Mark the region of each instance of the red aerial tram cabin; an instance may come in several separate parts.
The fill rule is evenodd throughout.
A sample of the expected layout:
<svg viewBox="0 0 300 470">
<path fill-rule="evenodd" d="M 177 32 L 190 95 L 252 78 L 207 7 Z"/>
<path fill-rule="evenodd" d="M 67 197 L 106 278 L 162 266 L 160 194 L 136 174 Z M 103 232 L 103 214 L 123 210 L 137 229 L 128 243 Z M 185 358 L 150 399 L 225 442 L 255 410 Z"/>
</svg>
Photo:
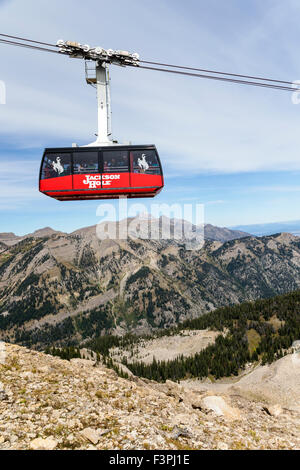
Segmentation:
<svg viewBox="0 0 300 470">
<path fill-rule="evenodd" d="M 124 196 L 131 198 L 139 198 L 154 197 L 164 188 L 164 181 L 162 168 L 158 153 L 154 145 L 140 146 L 116 146 L 56 148 L 45 149 L 40 170 L 39 190 L 44 194 L 61 201 L 104 199 L 114 199 Z"/>
</svg>

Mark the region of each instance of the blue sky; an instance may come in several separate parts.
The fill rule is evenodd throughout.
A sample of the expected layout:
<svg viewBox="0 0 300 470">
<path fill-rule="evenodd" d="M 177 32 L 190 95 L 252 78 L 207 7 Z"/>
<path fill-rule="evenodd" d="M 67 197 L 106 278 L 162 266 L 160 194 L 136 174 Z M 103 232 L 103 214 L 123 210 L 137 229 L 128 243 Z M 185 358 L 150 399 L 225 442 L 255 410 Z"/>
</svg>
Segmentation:
<svg viewBox="0 0 300 470">
<path fill-rule="evenodd" d="M 112 67 L 113 135 L 120 141 L 157 144 L 164 167 L 166 187 L 155 203 L 205 203 L 206 223 L 228 226 L 300 219 L 300 161 L 299 146 L 300 106 L 293 105 L 289 93 L 219 83 L 140 70 Z M 300 80 L 299 37 L 300 4 L 298 0 L 209 0 L 189 0 L 185 2 L 174 0 L 110 0 L 62 1 L 30 0 L 0 0 L 0 32 L 50 42 L 63 38 L 105 47 L 139 52 L 142 58 L 240 73 L 269 76 L 285 80 Z M 0 232 L 9 231 L 21 234 L 46 226 L 66 231 L 97 223 L 97 202 L 59 203 L 38 193 L 37 184 L 40 160 L 44 147 L 68 146 L 74 142 L 83 145 L 94 140 L 96 129 L 96 101 L 93 88 L 85 86 L 83 62 L 63 57 L 0 45 L 0 80 L 6 81 L 7 103 L 0 106 Z"/>
</svg>

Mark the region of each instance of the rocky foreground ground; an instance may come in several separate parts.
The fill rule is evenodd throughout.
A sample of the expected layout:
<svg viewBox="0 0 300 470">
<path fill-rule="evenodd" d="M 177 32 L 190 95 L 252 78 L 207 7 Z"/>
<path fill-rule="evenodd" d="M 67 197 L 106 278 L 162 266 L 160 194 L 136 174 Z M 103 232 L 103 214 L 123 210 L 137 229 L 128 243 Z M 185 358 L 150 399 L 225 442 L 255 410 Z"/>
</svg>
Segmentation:
<svg viewBox="0 0 300 470">
<path fill-rule="evenodd" d="M 0 449 L 83 449 L 98 450 L 111 449 L 124 450 L 151 449 L 155 450 L 200 449 L 236 450 L 245 449 L 300 449 L 300 411 L 285 408 L 279 405 L 251 400 L 239 394 L 218 394 L 209 390 L 203 391 L 188 389 L 171 382 L 160 384 L 141 380 L 133 377 L 129 380 L 121 379 L 112 371 L 88 361 L 75 359 L 69 362 L 16 346 L 7 344 L 2 350 L 0 369 Z"/>
</svg>

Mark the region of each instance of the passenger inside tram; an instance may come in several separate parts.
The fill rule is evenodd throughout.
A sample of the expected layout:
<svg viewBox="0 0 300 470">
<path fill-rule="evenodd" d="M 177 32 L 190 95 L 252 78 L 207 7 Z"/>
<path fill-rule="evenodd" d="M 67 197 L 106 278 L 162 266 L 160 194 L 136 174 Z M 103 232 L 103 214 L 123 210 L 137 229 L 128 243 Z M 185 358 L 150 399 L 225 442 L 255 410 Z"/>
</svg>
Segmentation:
<svg viewBox="0 0 300 470">
<path fill-rule="evenodd" d="M 104 172 L 128 172 L 128 158 L 126 154 L 119 152 L 113 152 L 113 155 L 111 155 L 104 153 L 104 159 L 103 166 Z"/>
</svg>

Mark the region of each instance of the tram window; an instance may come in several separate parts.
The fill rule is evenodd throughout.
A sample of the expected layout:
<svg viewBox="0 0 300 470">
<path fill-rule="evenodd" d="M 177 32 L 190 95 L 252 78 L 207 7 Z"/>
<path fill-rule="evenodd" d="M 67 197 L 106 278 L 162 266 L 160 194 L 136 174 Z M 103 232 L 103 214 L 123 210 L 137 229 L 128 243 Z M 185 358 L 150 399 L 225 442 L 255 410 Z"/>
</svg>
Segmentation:
<svg viewBox="0 0 300 470">
<path fill-rule="evenodd" d="M 74 174 L 99 173 L 98 164 L 98 153 L 96 152 L 74 152 L 73 155 L 73 162 Z"/>
<path fill-rule="evenodd" d="M 147 174 L 154 175 L 160 175 L 161 173 L 159 162 L 155 151 L 151 150 L 150 151 L 144 150 L 136 151 L 131 152 L 131 156 L 130 161 L 131 159 L 132 169 L 133 173 Z"/>
<path fill-rule="evenodd" d="M 47 179 L 51 178 L 67 176 L 71 174 L 71 154 L 46 154 L 43 162 L 41 179 Z"/>
<path fill-rule="evenodd" d="M 103 172 L 106 173 L 122 173 L 129 172 L 128 152 L 126 151 L 104 151 L 103 154 Z"/>
</svg>

